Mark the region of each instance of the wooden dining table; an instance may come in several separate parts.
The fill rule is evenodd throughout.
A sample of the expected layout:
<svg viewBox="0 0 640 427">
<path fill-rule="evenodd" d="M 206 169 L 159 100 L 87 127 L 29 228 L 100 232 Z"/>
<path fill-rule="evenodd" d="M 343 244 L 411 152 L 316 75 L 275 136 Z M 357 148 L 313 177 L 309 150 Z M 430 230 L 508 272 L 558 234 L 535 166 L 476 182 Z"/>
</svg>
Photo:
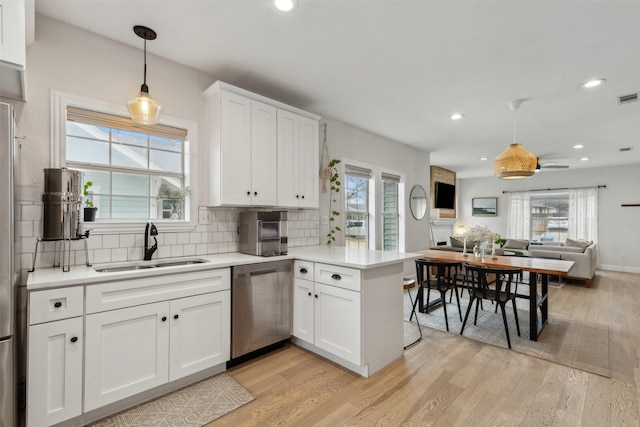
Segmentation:
<svg viewBox="0 0 640 427">
<path fill-rule="evenodd" d="M 517 293 L 517 297 L 529 299 L 530 333 L 530 339 L 536 342 L 548 319 L 549 298 L 548 289 L 548 275 L 566 276 L 573 265 L 574 261 L 516 256 L 497 256 L 485 255 L 481 257 L 476 257 L 472 254 L 463 255 L 460 251 L 431 250 L 417 251 L 425 259 L 444 262 L 458 262 L 494 268 L 513 269 L 520 269 L 529 272 L 529 280 L 527 284 L 528 293 Z M 420 292 L 420 297 L 418 310 L 424 311 L 424 303 Z M 538 275 L 541 279 L 540 290 L 537 285 Z M 540 318 L 538 314 L 538 307 L 540 311 Z"/>
</svg>

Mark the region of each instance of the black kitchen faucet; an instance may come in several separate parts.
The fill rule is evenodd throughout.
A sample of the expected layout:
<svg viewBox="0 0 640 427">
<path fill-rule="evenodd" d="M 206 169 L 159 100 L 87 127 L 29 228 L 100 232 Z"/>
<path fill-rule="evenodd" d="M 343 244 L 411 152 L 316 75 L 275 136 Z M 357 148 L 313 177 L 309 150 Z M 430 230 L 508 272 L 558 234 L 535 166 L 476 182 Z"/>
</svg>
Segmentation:
<svg viewBox="0 0 640 427">
<path fill-rule="evenodd" d="M 152 221 L 148 221 L 145 228 L 144 247 L 144 260 L 151 260 L 153 253 L 157 250 L 158 246 L 156 237 L 153 237 L 155 243 L 154 243 L 152 247 L 149 247 L 149 237 L 158 235 L 157 229 L 155 225 Z"/>
</svg>

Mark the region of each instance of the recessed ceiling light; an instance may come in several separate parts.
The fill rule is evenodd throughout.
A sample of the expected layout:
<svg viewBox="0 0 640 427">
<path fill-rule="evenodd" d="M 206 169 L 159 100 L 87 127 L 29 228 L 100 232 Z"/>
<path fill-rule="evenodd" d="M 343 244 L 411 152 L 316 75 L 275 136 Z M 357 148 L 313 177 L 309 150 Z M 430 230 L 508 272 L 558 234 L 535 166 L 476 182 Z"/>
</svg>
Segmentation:
<svg viewBox="0 0 640 427">
<path fill-rule="evenodd" d="M 292 10 L 296 7 L 297 3 L 297 0 L 275 0 L 274 3 L 277 9 L 281 11 L 287 12 Z"/>
<path fill-rule="evenodd" d="M 590 160 L 589 157 L 583 157 L 579 159 L 582 161 L 586 161 Z"/>
<path fill-rule="evenodd" d="M 464 114 L 458 113 L 454 113 L 449 117 L 453 120 L 459 120 L 463 118 L 464 116 Z"/>
<path fill-rule="evenodd" d="M 484 156 L 480 157 L 481 162 L 482 161 L 485 161 L 489 159 L 487 158 L 489 157 Z"/>
<path fill-rule="evenodd" d="M 577 144 L 572 147 L 575 149 L 580 149 L 584 148 L 584 145 L 582 144 Z"/>
<path fill-rule="evenodd" d="M 606 80 L 602 78 L 600 78 L 596 79 L 590 80 L 581 84 L 581 87 L 584 88 L 593 88 L 598 86 L 606 82 Z"/>
</svg>

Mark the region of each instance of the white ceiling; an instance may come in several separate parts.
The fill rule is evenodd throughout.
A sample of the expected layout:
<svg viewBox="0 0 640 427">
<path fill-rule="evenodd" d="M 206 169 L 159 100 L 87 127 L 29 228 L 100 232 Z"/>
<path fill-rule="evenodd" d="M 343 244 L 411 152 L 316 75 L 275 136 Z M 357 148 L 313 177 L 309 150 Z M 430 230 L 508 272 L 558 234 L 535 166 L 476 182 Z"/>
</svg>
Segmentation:
<svg viewBox="0 0 640 427">
<path fill-rule="evenodd" d="M 507 106 L 510 100 L 527 98 L 515 115 L 517 140 L 540 157 L 541 163 L 553 161 L 575 168 L 640 163 L 640 102 L 618 105 L 617 96 L 640 92 L 640 1 L 539 1 L 299 0 L 299 7 L 288 15 L 274 9 L 271 0 L 183 0 L 161 1 L 137 0 L 36 0 L 36 11 L 140 49 L 143 41 L 131 31 L 134 24 L 146 25 L 158 32 L 158 38 L 146 45 L 149 52 L 208 73 L 216 78 L 324 116 L 329 116 L 386 137 L 431 152 L 431 163 L 458 172 L 458 178 L 492 175 L 492 161 L 513 139 L 513 114 Z M 589 90 L 580 88 L 581 83 L 596 76 L 608 79 L 603 86 Z M 466 115 L 460 122 L 448 119 L 454 111 Z M 621 147 L 634 147 L 631 152 L 619 152 Z M 578 143 L 585 145 L 580 151 L 571 148 Z M 585 155 L 591 159 L 586 162 L 578 160 Z M 149 60 L 150 78 L 154 64 Z"/>
</svg>

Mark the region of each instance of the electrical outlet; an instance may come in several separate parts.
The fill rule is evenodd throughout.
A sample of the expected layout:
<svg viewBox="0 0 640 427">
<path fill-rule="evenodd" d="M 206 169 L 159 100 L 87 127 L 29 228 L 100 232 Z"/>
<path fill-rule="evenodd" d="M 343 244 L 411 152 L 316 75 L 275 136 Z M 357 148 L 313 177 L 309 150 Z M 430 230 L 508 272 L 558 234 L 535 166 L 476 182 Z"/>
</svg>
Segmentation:
<svg viewBox="0 0 640 427">
<path fill-rule="evenodd" d="M 625 261 L 626 261 L 626 255 L 624 254 L 620 254 L 620 260 Z"/>
</svg>

